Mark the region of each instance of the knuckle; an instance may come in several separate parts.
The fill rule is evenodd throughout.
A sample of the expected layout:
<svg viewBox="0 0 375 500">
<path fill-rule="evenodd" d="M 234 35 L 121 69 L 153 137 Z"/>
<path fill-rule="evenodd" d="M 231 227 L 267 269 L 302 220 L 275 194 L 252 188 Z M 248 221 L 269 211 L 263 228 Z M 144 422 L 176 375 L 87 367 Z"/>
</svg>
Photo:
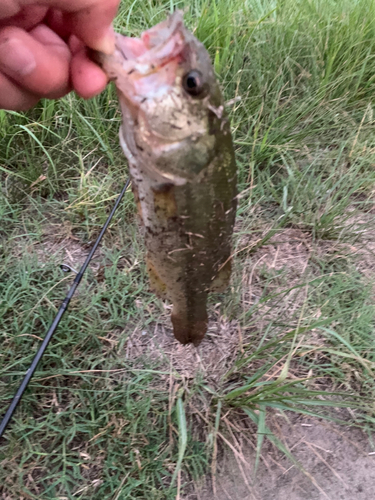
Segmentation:
<svg viewBox="0 0 375 500">
<path fill-rule="evenodd" d="M 43 78 L 38 79 L 39 81 L 39 93 L 44 97 L 48 97 L 52 95 L 62 94 L 66 93 L 66 89 L 69 87 L 70 77 L 70 69 L 69 60 L 56 54 L 50 60 L 48 65 L 44 64 L 41 68 L 41 77 L 43 73 Z"/>
<path fill-rule="evenodd" d="M 12 26 L 7 26 L 0 29 L 0 43 L 7 41 L 12 38 L 20 36 L 20 33 L 24 33 L 22 32 L 24 31 L 19 28 Z"/>
</svg>

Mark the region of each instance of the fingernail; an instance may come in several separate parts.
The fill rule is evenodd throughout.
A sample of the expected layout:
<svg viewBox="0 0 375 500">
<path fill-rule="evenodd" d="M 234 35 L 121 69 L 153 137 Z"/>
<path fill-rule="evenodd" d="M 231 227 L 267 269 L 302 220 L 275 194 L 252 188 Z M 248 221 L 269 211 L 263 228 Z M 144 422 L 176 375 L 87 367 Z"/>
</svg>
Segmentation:
<svg viewBox="0 0 375 500">
<path fill-rule="evenodd" d="M 31 73 L 36 67 L 36 62 L 33 54 L 29 48 L 24 45 L 24 43 L 17 39 L 8 39 L 0 43 L 0 67 L 7 73 L 12 74 L 16 74 L 21 76 L 25 76 Z"/>
<path fill-rule="evenodd" d="M 115 36 L 114 32 L 112 28 L 110 28 L 106 34 L 96 43 L 94 48 L 97 50 L 107 54 L 111 54 L 114 52 L 115 48 Z"/>
</svg>

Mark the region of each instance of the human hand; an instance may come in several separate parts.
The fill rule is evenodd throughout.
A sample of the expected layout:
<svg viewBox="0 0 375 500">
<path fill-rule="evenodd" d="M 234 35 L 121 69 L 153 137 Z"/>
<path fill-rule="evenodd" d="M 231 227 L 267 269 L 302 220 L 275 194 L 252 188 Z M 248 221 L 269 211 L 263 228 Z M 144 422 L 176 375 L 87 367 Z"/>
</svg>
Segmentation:
<svg viewBox="0 0 375 500">
<path fill-rule="evenodd" d="M 114 36 L 111 23 L 116 14 L 120 0 L 0 0 L 0 108 L 11 110 L 25 110 L 31 108 L 43 97 L 54 99 L 64 96 L 73 89 L 82 97 L 89 98 L 101 92 L 107 84 L 107 78 L 103 71 L 86 56 L 85 46 L 110 54 L 114 49 Z"/>
</svg>

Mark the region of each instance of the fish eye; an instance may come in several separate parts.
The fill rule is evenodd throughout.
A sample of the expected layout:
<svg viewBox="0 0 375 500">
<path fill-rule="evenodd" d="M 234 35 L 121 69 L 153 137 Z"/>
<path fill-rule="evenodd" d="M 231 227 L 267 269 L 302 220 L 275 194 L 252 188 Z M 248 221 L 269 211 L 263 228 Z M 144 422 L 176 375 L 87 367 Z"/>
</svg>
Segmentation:
<svg viewBox="0 0 375 500">
<path fill-rule="evenodd" d="M 190 95 L 194 97 L 200 96 L 203 92 L 205 90 L 205 86 L 203 80 L 203 76 L 200 72 L 196 70 L 192 70 L 185 75 L 182 82 L 184 90 Z"/>
</svg>

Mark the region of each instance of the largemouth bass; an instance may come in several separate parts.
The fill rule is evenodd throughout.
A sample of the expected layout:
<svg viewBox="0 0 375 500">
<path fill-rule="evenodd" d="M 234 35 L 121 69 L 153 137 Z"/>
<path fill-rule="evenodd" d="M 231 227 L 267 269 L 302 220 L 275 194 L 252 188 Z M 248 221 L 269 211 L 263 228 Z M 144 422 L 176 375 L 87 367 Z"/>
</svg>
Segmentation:
<svg viewBox="0 0 375 500">
<path fill-rule="evenodd" d="M 208 327 L 207 300 L 209 291 L 223 291 L 229 283 L 231 271 L 231 243 L 236 211 L 236 168 L 229 122 L 225 113 L 223 100 L 208 53 L 204 47 L 184 26 L 181 12 L 177 11 L 165 21 L 143 33 L 139 39 L 117 35 L 116 50 L 112 56 L 100 55 L 99 62 L 109 77 L 115 81 L 123 117 L 120 138 L 121 145 L 128 160 L 133 189 L 147 250 L 146 263 L 152 290 L 160 297 L 173 302 L 172 321 L 175 338 L 183 344 L 191 343 L 198 345 L 202 340 Z"/>
</svg>

